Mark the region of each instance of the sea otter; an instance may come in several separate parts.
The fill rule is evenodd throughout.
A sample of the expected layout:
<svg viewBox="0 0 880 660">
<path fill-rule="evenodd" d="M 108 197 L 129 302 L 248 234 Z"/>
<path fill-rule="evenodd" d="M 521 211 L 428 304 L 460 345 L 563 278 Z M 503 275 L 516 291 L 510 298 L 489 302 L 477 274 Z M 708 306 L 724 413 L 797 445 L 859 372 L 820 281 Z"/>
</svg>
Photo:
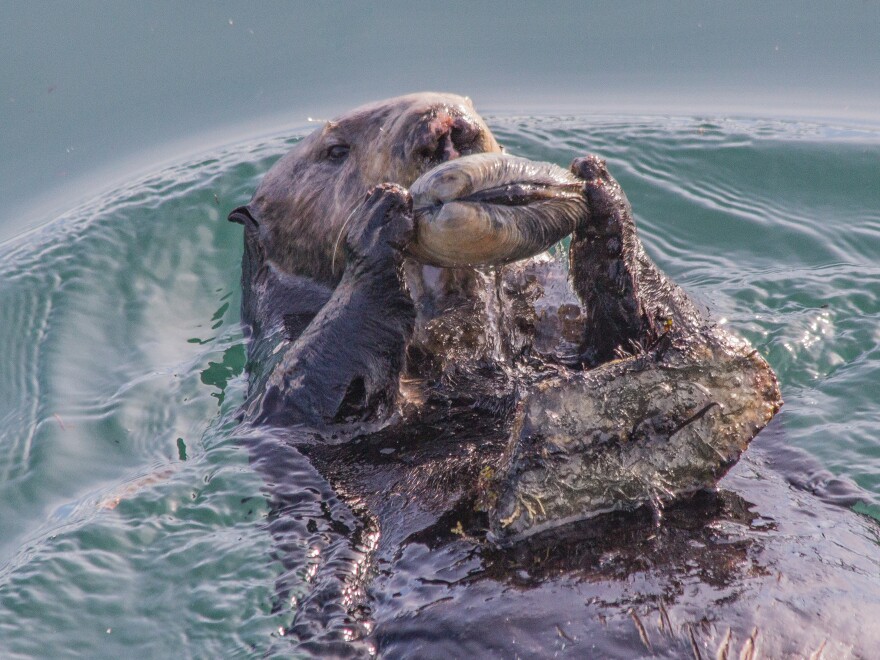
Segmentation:
<svg viewBox="0 0 880 660">
<path fill-rule="evenodd" d="M 751 347 L 706 320 L 682 290 L 670 282 L 647 256 L 637 236 L 628 200 L 598 157 L 577 159 L 565 177 L 500 155 L 500 146 L 466 98 L 426 94 L 401 97 L 355 110 L 313 132 L 269 171 L 250 203 L 229 216 L 245 225 L 244 320 L 252 337 L 253 383 L 247 418 L 256 423 L 313 428 L 332 438 L 353 428 L 364 444 L 381 444 L 465 414 L 488 428 L 481 456 L 456 470 L 471 485 L 458 486 L 489 513 L 492 537 L 499 541 L 520 538 L 563 522 L 651 501 L 664 501 L 715 483 L 782 404 L 773 372 Z M 456 204 L 451 231 L 430 233 L 429 207 Z M 542 253 L 570 233 L 569 266 Z M 408 187 L 413 186 L 424 208 L 414 210 Z M 476 271 L 471 265 L 493 266 L 492 273 Z M 512 235 L 503 221 L 521 224 Z"/>
<path fill-rule="evenodd" d="M 630 509 L 647 500 L 666 502 L 687 491 L 716 481 L 781 403 L 775 378 L 763 360 L 744 343 L 718 328 L 647 257 L 636 233 L 629 202 L 599 158 L 576 159 L 571 168 L 581 202 L 574 224 L 553 229 L 571 234 L 567 260 L 539 252 L 538 230 L 513 233 L 516 245 L 467 258 L 491 264 L 473 269 L 423 236 L 448 203 L 512 204 L 515 219 L 537 202 L 529 188 L 437 194 L 443 167 L 468 177 L 482 153 L 494 160 L 502 150 L 467 98 L 418 93 L 347 112 L 307 137 L 269 171 L 252 200 L 229 215 L 245 227 L 243 326 L 249 338 L 250 392 L 238 434 L 266 485 L 270 508 L 267 524 L 284 568 L 277 580 L 276 610 L 287 615 L 277 641 L 317 655 L 506 657 L 518 654 L 623 657 L 651 654 L 667 657 L 841 656 L 876 648 L 877 571 L 876 525 L 826 501 L 850 505 L 862 495 L 796 457 L 797 480 L 825 498 L 789 486 L 769 464 L 765 447 L 733 468 L 720 492 L 703 491 L 683 505 L 600 516 L 581 524 L 561 525 L 611 508 Z M 527 242 L 537 255 L 500 266 L 509 257 Z M 824 538 L 829 520 L 835 520 L 834 542 Z"/>
</svg>

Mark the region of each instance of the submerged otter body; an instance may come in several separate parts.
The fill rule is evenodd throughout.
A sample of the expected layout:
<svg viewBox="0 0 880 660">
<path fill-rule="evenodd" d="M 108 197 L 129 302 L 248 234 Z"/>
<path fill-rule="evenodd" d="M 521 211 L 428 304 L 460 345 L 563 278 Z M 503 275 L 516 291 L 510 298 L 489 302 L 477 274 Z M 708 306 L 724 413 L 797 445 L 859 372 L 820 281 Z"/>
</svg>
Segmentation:
<svg viewBox="0 0 880 660">
<path fill-rule="evenodd" d="M 281 549 L 297 548 L 296 527 L 285 515 L 301 500 L 294 485 L 280 485 L 306 461 L 350 501 L 364 507 L 380 532 L 378 547 L 341 550 L 353 562 L 396 562 L 413 543 L 481 545 L 487 537 L 500 547 L 605 512 L 670 501 L 715 484 L 782 404 L 770 367 L 749 346 L 711 323 L 651 262 L 638 239 L 627 199 L 602 162 L 594 157 L 574 161 L 570 173 L 549 183 L 535 173 L 507 179 L 511 165 L 467 98 L 429 94 L 393 99 L 352 111 L 303 140 L 269 172 L 251 202 L 229 216 L 245 225 L 243 321 L 250 338 L 250 393 L 244 417 L 254 429 L 247 437 L 253 463 L 266 477 L 276 514 L 269 526 Z M 311 597 L 300 603 L 289 636 L 322 653 L 344 640 L 383 645 L 381 630 L 360 623 L 348 593 L 364 588 L 363 569 L 330 561 Z M 473 172 L 476 162 L 506 171 L 477 177 L 477 190 L 456 184 L 448 195 L 436 178 L 446 172 L 454 179 Z M 527 216 L 541 194 L 554 203 L 572 196 L 574 210 Z M 719 640 L 682 627 L 672 638 L 707 651 Z M 541 252 L 570 233 L 569 264 Z M 685 622 L 690 605 L 685 598 L 667 604 Z M 442 213 L 455 204 L 474 204 L 473 216 Z M 748 639 L 747 616 L 735 625 L 738 643 Z M 288 594 L 296 575 L 279 577 L 279 594 Z M 474 247 L 470 252 L 449 248 L 450 241 Z M 453 223 L 465 216 L 472 219 L 461 231 Z M 678 552 L 671 561 L 687 561 L 687 552 Z M 362 594 L 358 608 L 371 601 Z"/>
</svg>

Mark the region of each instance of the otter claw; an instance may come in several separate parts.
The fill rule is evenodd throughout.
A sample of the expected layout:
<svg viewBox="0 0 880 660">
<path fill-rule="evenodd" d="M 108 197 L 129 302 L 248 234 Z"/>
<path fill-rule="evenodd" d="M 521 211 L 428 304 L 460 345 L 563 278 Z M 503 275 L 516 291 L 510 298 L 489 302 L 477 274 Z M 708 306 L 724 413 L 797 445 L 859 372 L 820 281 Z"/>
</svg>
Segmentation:
<svg viewBox="0 0 880 660">
<path fill-rule="evenodd" d="M 372 260 L 387 254 L 388 248 L 398 253 L 412 240 L 413 232 L 412 198 L 404 187 L 390 183 L 382 183 L 369 191 L 363 204 L 353 212 L 352 222 L 357 223 L 349 233 L 346 242 L 348 250 L 354 255 Z"/>
<path fill-rule="evenodd" d="M 376 203 L 387 202 L 391 204 L 395 202 L 401 207 L 411 206 L 412 202 L 409 193 L 406 188 L 395 183 L 390 183 L 386 182 L 375 186 L 366 194 L 366 201 Z"/>
<path fill-rule="evenodd" d="M 571 173 L 587 182 L 593 182 L 597 180 L 606 181 L 610 177 L 605 160 L 596 155 L 592 154 L 587 156 L 574 159 L 570 167 Z"/>
</svg>

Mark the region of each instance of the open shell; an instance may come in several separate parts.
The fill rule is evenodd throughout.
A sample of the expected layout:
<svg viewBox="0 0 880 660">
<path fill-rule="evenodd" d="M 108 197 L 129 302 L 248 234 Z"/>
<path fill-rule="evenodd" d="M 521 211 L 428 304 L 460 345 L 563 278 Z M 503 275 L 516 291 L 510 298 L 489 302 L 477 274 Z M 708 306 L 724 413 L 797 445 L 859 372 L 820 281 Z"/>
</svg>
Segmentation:
<svg viewBox="0 0 880 660">
<path fill-rule="evenodd" d="M 582 181 L 557 165 L 496 153 L 485 153 L 462 157 L 442 164 L 426 173 L 414 182 L 410 190 L 413 198 L 416 236 L 408 251 L 417 260 L 434 266 L 451 267 L 507 263 L 539 254 L 572 232 L 586 212 Z"/>
</svg>

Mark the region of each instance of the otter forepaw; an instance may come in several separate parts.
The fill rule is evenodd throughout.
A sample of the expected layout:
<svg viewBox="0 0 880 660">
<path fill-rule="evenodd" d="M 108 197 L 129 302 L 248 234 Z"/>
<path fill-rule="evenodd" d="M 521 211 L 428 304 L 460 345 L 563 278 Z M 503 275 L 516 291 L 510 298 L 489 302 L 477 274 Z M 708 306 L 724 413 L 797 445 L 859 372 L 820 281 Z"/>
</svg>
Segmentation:
<svg viewBox="0 0 880 660">
<path fill-rule="evenodd" d="M 606 181 L 610 179 L 610 175 L 607 169 L 606 161 L 598 156 L 592 154 L 585 157 L 577 158 L 573 161 L 570 167 L 571 172 L 581 179 L 587 182 L 595 182 Z"/>
<path fill-rule="evenodd" d="M 377 186 L 370 191 L 360 208 L 354 212 L 357 217 L 352 218 L 353 226 L 347 237 L 346 243 L 349 251 L 357 257 L 371 261 L 399 254 L 412 240 L 414 232 L 412 205 L 412 198 L 406 189 L 396 184 L 385 183 Z"/>
<path fill-rule="evenodd" d="M 589 156 L 574 159 L 570 167 L 571 172 L 576 176 L 584 181 L 584 194 L 587 200 L 594 226 L 597 220 L 615 216 L 615 214 L 623 214 L 629 216 L 631 212 L 628 202 L 619 184 L 609 172 L 605 160 L 596 155 Z"/>
</svg>

